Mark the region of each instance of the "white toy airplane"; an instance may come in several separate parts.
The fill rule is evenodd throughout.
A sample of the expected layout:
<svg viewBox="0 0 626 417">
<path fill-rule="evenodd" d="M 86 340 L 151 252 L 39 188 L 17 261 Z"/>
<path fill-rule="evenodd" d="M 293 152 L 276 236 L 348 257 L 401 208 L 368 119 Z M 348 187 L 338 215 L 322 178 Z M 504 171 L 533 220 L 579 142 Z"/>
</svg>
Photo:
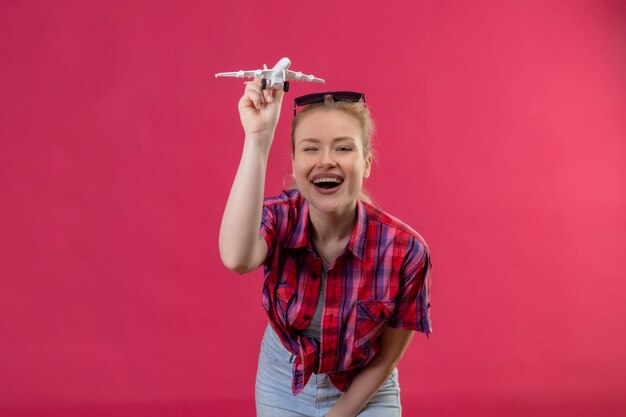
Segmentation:
<svg viewBox="0 0 626 417">
<path fill-rule="evenodd" d="M 289 82 L 286 80 L 298 80 L 311 82 L 326 83 L 323 79 L 317 78 L 312 75 L 303 74 L 302 72 L 295 72 L 288 69 L 292 62 L 286 57 L 279 60 L 277 64 L 272 69 L 268 69 L 265 64 L 263 70 L 259 69 L 249 71 L 227 72 L 215 74 L 215 77 L 235 77 L 239 78 L 248 77 L 248 78 L 261 77 L 262 89 L 271 88 L 278 88 L 282 87 L 286 93 L 289 89 Z"/>
</svg>

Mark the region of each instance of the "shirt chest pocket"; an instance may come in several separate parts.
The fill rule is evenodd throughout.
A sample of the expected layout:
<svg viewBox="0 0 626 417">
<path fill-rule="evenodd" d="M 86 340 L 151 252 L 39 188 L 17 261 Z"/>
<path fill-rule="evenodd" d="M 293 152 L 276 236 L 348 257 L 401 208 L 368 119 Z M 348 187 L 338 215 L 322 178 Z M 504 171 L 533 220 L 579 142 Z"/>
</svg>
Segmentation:
<svg viewBox="0 0 626 417">
<path fill-rule="evenodd" d="M 357 311 L 355 335 L 355 343 L 357 347 L 362 348 L 366 347 L 370 342 L 378 337 L 382 332 L 386 323 L 393 314 L 395 302 L 392 300 L 362 300 L 357 302 L 356 311 Z"/>
</svg>

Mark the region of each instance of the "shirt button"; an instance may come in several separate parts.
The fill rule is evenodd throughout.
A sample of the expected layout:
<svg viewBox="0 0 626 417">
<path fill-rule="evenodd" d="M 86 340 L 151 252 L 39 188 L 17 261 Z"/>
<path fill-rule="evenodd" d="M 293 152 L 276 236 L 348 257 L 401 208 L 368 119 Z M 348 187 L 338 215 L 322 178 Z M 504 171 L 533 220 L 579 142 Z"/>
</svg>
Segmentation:
<svg viewBox="0 0 626 417">
<path fill-rule="evenodd" d="M 312 280 L 317 280 L 317 275 L 315 274 L 312 275 Z"/>
<path fill-rule="evenodd" d="M 385 315 L 382 311 L 379 315 L 380 320 L 381 319 L 384 319 L 385 317 Z"/>
<path fill-rule="evenodd" d="M 311 316 L 307 314 L 304 315 L 304 320 L 308 320 L 307 321 L 311 319 Z"/>
</svg>

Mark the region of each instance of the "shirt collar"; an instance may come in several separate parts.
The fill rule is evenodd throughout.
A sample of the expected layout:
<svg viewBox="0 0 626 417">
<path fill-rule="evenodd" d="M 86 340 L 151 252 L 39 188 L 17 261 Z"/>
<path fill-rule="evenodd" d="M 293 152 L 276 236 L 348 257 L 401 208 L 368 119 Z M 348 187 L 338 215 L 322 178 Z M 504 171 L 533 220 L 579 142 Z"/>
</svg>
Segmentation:
<svg viewBox="0 0 626 417">
<path fill-rule="evenodd" d="M 367 223 L 367 216 L 365 204 L 359 199 L 357 199 L 357 221 L 354 228 L 347 247 L 358 259 L 363 260 Z M 309 243 L 308 239 L 309 235 L 308 231 L 309 227 L 309 205 L 305 198 L 301 198 L 300 209 L 298 210 L 299 216 L 291 237 L 286 247 L 291 248 L 297 248 L 308 247 Z"/>
</svg>

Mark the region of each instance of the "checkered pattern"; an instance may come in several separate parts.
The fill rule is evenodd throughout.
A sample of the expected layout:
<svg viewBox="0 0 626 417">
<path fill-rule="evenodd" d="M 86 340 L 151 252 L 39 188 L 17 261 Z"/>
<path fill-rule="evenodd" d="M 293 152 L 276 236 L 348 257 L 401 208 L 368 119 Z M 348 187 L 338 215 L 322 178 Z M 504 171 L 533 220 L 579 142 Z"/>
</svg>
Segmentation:
<svg viewBox="0 0 626 417">
<path fill-rule="evenodd" d="M 431 262 L 427 245 L 420 235 L 402 222 L 379 209 L 361 201 L 357 202 L 358 219 L 346 249 L 329 268 L 325 282 L 325 297 L 320 340 L 303 336 L 301 332 L 310 322 L 316 307 L 320 288 L 322 261 L 309 238 L 308 203 L 297 190 L 289 190 L 274 198 L 265 199 L 260 233 L 268 244 L 268 255 L 263 264 L 265 277 L 262 301 L 270 322 L 286 349 L 294 354 L 292 391 L 295 395 L 302 391 L 312 373 L 327 373 L 333 385 L 345 392 L 356 375 L 376 354 L 380 348 L 380 336 L 386 326 L 422 332 L 428 335 L 432 331 L 430 313 Z"/>
</svg>

